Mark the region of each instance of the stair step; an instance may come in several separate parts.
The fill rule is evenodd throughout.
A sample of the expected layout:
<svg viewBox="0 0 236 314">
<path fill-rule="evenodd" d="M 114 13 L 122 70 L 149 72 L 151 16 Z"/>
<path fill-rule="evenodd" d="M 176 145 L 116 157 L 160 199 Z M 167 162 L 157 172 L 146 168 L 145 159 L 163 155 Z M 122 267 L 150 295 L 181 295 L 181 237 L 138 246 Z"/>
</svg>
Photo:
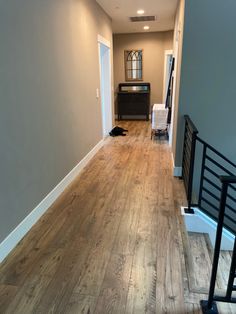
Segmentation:
<svg viewBox="0 0 236 314">
<path fill-rule="evenodd" d="M 197 288 L 205 290 L 209 289 L 209 285 L 211 276 L 213 255 L 214 251 L 208 234 L 204 233 L 188 232 L 189 242 L 189 246 L 190 254 L 192 258 L 192 267 L 191 274 L 193 285 Z M 221 251 L 220 254 L 219 265 L 218 269 L 216 285 L 216 289 L 225 291 L 227 286 L 230 266 L 231 264 L 231 257 L 232 253 L 229 251 Z"/>
</svg>

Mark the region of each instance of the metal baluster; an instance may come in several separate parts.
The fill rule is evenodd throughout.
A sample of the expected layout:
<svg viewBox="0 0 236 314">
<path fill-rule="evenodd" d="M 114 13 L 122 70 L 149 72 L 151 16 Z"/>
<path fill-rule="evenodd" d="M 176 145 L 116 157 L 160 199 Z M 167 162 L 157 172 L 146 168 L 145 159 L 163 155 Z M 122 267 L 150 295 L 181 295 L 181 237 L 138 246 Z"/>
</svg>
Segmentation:
<svg viewBox="0 0 236 314">
<path fill-rule="evenodd" d="M 226 297 L 230 302 L 232 295 L 232 291 L 234 291 L 234 281 L 235 277 L 236 263 L 236 237 L 234 243 L 233 255 L 232 257 L 230 270 L 229 274 L 229 278 L 227 288 Z"/>
<path fill-rule="evenodd" d="M 214 295 L 216 278 L 217 274 L 218 264 L 220 252 L 222 234 L 224 218 L 225 211 L 225 207 L 227 196 L 228 186 L 228 182 L 223 181 L 222 183 L 221 198 L 219 212 L 217 231 L 216 236 L 213 261 L 211 279 L 210 284 L 208 301 L 201 301 L 201 303 L 203 314 L 217 314 L 218 312 L 216 304 L 212 301 L 214 301 Z"/>
<path fill-rule="evenodd" d="M 183 158 L 183 164 L 182 166 L 184 170 L 184 161 L 186 156 L 185 147 L 185 142 L 187 142 L 188 132 L 188 128 L 189 130 L 189 135 L 191 139 L 191 147 L 189 164 L 188 173 L 188 178 L 184 178 L 184 179 L 186 183 L 186 190 L 188 206 L 187 211 L 189 213 L 193 213 L 193 211 L 191 207 L 192 203 L 192 191 L 193 179 L 194 169 L 195 155 L 196 143 L 198 131 L 188 116 L 185 116 L 185 132 L 184 137 Z"/>
<path fill-rule="evenodd" d="M 204 170 L 205 165 L 206 157 L 207 146 L 205 144 L 203 147 L 202 162 L 201 171 L 200 184 L 199 191 L 198 206 L 201 207 L 202 191 L 203 186 Z"/>
</svg>

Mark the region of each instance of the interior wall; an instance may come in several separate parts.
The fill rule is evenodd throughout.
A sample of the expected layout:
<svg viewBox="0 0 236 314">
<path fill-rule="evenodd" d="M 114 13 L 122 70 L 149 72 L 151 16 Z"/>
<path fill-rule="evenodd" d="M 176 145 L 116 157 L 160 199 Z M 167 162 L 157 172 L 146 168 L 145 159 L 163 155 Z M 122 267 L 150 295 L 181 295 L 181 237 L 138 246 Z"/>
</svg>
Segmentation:
<svg viewBox="0 0 236 314">
<path fill-rule="evenodd" d="M 176 165 L 181 165 L 183 132 L 184 120 L 183 115 L 188 113 L 199 130 L 200 136 L 236 163 L 235 150 L 236 145 L 235 102 L 236 98 L 235 77 L 236 66 L 235 59 L 236 51 L 235 28 L 235 22 L 236 2 L 233 0 L 224 1 L 218 0 L 187 0 L 186 7 L 184 37 L 180 95 L 179 107 L 178 124 L 176 160 Z"/>
<path fill-rule="evenodd" d="M 119 91 L 118 90 L 118 84 L 125 82 L 124 50 L 143 49 L 143 82 L 151 82 L 151 106 L 155 103 L 162 103 L 163 86 L 164 64 L 164 50 L 171 50 L 173 46 L 173 31 L 169 31 L 167 32 L 158 32 L 127 34 L 115 34 L 113 38 L 114 46 L 114 80 L 115 92 Z"/>
<path fill-rule="evenodd" d="M 96 100 L 96 88 L 100 87 L 99 76 L 98 47 L 97 38 L 98 33 L 112 43 L 111 20 L 94 0 L 9 0 L 0 2 L 0 40 L 1 44 L 0 55 L 0 136 L 1 159 L 0 168 L 1 177 L 0 184 L 0 243 L 72 169 L 102 138 L 102 124 L 100 100 Z"/>
</svg>

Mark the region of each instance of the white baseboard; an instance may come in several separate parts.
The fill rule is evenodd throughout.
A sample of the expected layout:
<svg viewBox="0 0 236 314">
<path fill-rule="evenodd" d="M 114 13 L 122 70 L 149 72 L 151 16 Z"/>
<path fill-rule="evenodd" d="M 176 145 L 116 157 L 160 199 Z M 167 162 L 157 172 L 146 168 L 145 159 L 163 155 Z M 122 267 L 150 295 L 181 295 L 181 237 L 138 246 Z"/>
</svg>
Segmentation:
<svg viewBox="0 0 236 314">
<path fill-rule="evenodd" d="M 181 213 L 184 217 L 186 227 L 187 231 L 191 232 L 202 233 L 206 233 L 208 234 L 213 247 L 214 249 L 215 243 L 216 231 L 217 227 L 217 223 L 212 219 L 201 211 L 201 210 L 197 208 L 193 208 L 194 210 L 194 214 L 186 214 L 184 211 L 184 207 L 181 207 Z M 234 235 L 224 228 L 223 229 L 221 245 L 221 250 L 233 250 L 234 240 Z"/>
<path fill-rule="evenodd" d="M 68 186 L 78 175 L 93 157 L 104 144 L 104 140 L 101 140 L 66 176 L 47 196 L 43 199 L 37 207 L 33 209 L 31 213 L 6 237 L 0 244 L 0 264 L 5 258 L 32 227 L 47 210 L 55 201 Z"/>
<path fill-rule="evenodd" d="M 174 177 L 181 177 L 182 175 L 182 167 L 174 167 L 173 172 Z"/>
<path fill-rule="evenodd" d="M 182 167 L 176 167 L 175 164 L 173 154 L 172 152 L 172 157 L 173 171 L 173 176 L 176 177 L 181 177 L 182 175 Z"/>
</svg>

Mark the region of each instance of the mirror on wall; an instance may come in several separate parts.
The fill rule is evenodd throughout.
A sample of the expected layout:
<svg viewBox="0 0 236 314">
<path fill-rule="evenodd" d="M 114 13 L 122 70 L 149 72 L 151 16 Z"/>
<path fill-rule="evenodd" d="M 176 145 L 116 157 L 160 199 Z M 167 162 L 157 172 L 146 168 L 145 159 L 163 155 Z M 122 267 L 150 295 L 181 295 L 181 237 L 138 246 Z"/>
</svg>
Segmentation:
<svg viewBox="0 0 236 314">
<path fill-rule="evenodd" d="M 125 50 L 124 54 L 125 62 L 125 80 L 128 81 L 142 81 L 143 79 L 143 51 L 141 50 Z"/>
</svg>

